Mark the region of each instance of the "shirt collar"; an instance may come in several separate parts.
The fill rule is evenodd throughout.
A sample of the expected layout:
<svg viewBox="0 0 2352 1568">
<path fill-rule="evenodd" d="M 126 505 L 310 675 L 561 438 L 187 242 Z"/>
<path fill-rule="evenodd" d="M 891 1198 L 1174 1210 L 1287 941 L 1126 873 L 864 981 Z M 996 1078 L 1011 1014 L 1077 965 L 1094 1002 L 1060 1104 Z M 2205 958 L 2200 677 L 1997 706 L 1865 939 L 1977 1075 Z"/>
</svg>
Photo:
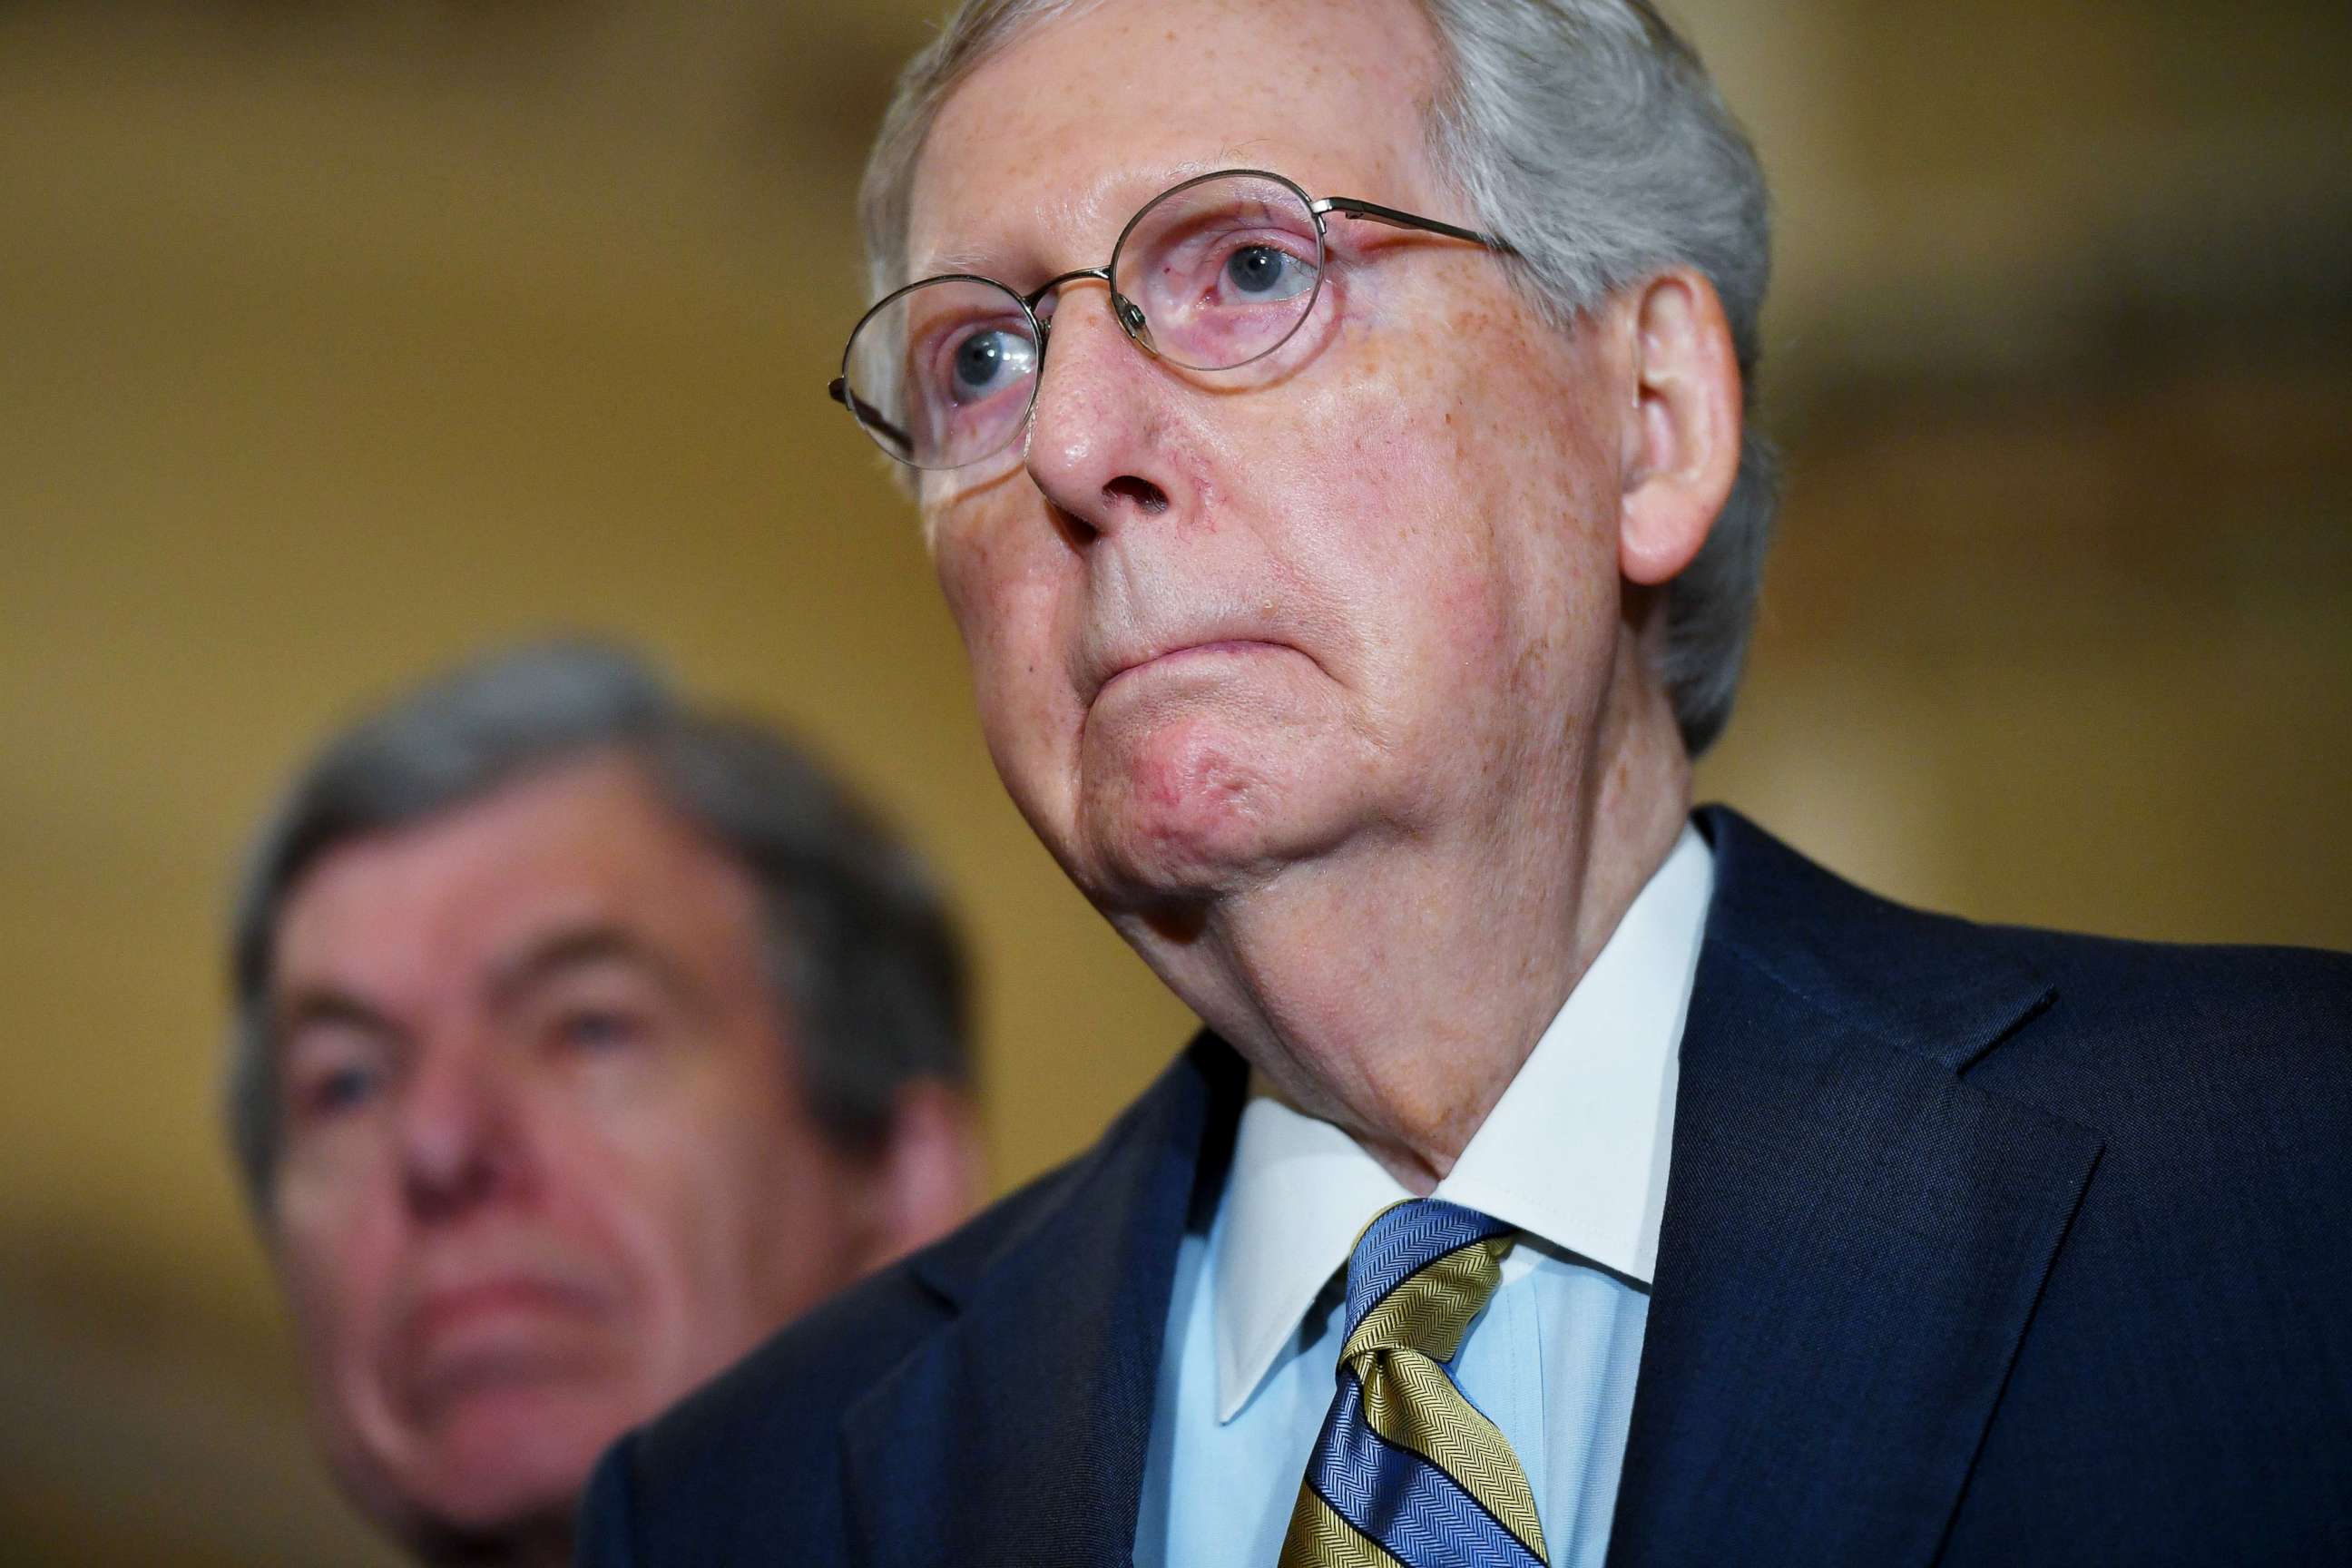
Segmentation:
<svg viewBox="0 0 2352 1568">
<path fill-rule="evenodd" d="M 1540 1244 L 1645 1285 L 1652 1279 L 1667 1173 L 1680 1042 L 1714 876 L 1706 843 L 1687 826 L 1434 1194 L 1516 1225 Z M 1215 1237 L 1211 1274 L 1220 1422 L 1231 1420 L 1264 1380 L 1371 1217 L 1412 1194 L 1339 1128 L 1298 1112 L 1255 1079 L 1243 1114 Z"/>
</svg>

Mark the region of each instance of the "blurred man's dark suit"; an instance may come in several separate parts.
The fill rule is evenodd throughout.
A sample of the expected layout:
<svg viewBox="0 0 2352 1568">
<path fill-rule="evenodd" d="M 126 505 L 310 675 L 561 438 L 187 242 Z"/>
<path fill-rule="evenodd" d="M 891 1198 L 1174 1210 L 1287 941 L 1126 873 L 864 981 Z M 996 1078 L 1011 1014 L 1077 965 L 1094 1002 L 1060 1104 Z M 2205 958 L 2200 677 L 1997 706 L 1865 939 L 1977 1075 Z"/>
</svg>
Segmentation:
<svg viewBox="0 0 2352 1568">
<path fill-rule="evenodd" d="M 1725 810 L 1699 816 L 1716 855 L 1716 890 L 1685 1035 L 1667 1200 L 1610 1563 L 1993 1563 L 2352 1562 L 2352 957 L 2287 950 L 2168 948 L 1977 925 L 1898 908 L 1835 879 Z M 955 1237 L 822 1310 L 606 1458 L 590 1492 L 585 1562 L 595 1563 L 1124 1563 L 1129 1558 L 1178 1239 L 1216 1201 L 1247 1070 L 1223 1043 L 1203 1037 L 1083 1158 L 1005 1201 Z"/>
</svg>

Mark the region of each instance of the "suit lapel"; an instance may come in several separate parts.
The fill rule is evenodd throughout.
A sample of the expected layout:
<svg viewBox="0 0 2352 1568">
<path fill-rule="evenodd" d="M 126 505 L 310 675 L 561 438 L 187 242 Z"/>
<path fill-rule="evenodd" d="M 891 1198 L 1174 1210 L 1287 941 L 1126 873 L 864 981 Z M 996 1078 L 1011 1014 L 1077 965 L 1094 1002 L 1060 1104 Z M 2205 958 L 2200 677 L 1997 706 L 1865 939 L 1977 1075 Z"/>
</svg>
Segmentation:
<svg viewBox="0 0 2352 1568">
<path fill-rule="evenodd" d="M 1717 847 L 1717 890 L 1684 1038 L 1672 1167 L 1636 1398 L 1609 1556 L 1612 1564 L 1740 1562 L 1917 1563 L 1935 1556 L 2050 1266 L 2097 1158 L 2099 1140 L 2084 1129 L 1974 1089 L 1958 1074 L 2045 1003 L 2049 988 L 1965 925 L 1894 909 L 1827 877 L 1726 813 L 1703 819 Z"/>
<path fill-rule="evenodd" d="M 1087 1156 L 1053 1179 L 1059 1187 L 1028 1227 L 977 1254 L 949 1249 L 926 1261 L 926 1281 L 959 1309 L 958 1316 L 845 1415 L 843 1434 L 851 1518 L 875 1568 L 955 1562 L 1091 1564 L 1129 1562 L 1175 1258 L 1194 1194 L 1203 1180 L 1220 1181 L 1246 1076 L 1231 1050 L 1204 1035 Z"/>
</svg>

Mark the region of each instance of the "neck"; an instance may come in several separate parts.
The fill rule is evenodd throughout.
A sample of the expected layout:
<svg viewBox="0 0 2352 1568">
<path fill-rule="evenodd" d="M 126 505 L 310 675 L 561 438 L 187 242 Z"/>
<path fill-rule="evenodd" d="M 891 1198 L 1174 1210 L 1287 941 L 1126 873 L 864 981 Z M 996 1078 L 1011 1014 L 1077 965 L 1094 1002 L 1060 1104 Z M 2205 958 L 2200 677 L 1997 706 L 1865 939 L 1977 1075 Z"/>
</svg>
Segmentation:
<svg viewBox="0 0 2352 1568">
<path fill-rule="evenodd" d="M 1165 981 L 1300 1109 L 1345 1129 L 1407 1188 L 1424 1196 L 1449 1171 L 1675 840 L 1689 813 L 1690 768 L 1665 699 L 1629 658 L 1622 663 L 1598 722 L 1569 738 L 1578 754 L 1562 759 L 1558 788 L 1523 788 L 1496 816 L 1465 831 L 1391 841 L 1295 866 L 1218 904 L 1181 938 L 1138 921 L 1118 923 Z"/>
</svg>

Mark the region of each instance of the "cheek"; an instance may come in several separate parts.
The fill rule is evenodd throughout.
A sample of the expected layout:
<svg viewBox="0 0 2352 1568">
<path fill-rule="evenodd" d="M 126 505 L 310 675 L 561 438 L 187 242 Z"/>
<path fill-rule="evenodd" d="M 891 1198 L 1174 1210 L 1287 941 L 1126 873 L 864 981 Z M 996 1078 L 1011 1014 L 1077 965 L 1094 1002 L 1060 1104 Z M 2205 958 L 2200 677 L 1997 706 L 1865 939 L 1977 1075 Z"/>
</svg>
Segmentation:
<svg viewBox="0 0 2352 1568">
<path fill-rule="evenodd" d="M 547 1161 L 551 1208 L 562 1227 L 579 1237 L 625 1276 L 632 1297 L 658 1312 L 681 1295 L 690 1297 L 708 1269 L 703 1261 L 713 1250 L 706 1237 L 719 1217 L 714 1209 L 727 1189 L 712 1176 L 724 1142 L 674 1106 L 607 1108 L 593 1122 L 570 1129 L 561 1154 Z"/>
<path fill-rule="evenodd" d="M 1504 632 L 1504 612 L 1518 563 L 1509 559 L 1507 520 L 1516 507 L 1494 482 L 1499 471 L 1462 431 L 1472 420 L 1441 391 L 1373 375 L 1315 403 L 1297 438 L 1302 471 L 1318 478 L 1298 492 L 1301 506 L 1281 554 L 1284 567 L 1296 569 L 1297 589 L 1336 630 L 1365 640 L 1359 652 L 1374 666 L 1403 658 L 1475 659 L 1490 653 Z"/>
<path fill-rule="evenodd" d="M 774 1324 L 770 1278 L 802 1264 L 805 1248 L 773 1245 L 786 1219 L 830 1201 L 797 1167 L 814 1132 L 773 1103 L 768 1084 L 714 1078 L 709 1084 L 604 1129 L 601 1139 L 579 1147 L 569 1163 L 568 1184 L 577 1194 L 577 1220 L 625 1274 L 650 1336 L 648 1348 L 698 1365 L 714 1354 L 730 1360 Z"/>
<path fill-rule="evenodd" d="M 1406 342 L 1369 331 L 1349 357 L 1349 369 L 1307 402 L 1292 434 L 1302 471 L 1318 476 L 1291 543 L 1305 582 L 1326 585 L 1335 623 L 1378 629 L 1355 649 L 1367 679 L 1444 701 L 1458 723 L 1473 723 L 1490 696 L 1554 703 L 1565 699 L 1559 667 L 1591 638 L 1612 635 L 1617 590 L 1612 497 L 1615 466 L 1596 388 L 1576 375 L 1574 353 L 1553 338 L 1528 339 L 1499 310 L 1449 319 L 1435 340 L 1417 331 Z"/>
<path fill-rule="evenodd" d="M 964 642 L 983 729 L 999 765 L 1019 793 L 1019 776 L 1074 744 L 1080 703 L 1069 679 L 1067 662 L 1077 573 L 1069 552 L 1041 518 L 994 515 L 949 518 L 932 529 L 932 554 L 945 600 Z"/>
<path fill-rule="evenodd" d="M 361 1205 L 312 1205 L 299 1201 L 281 1205 L 275 1255 L 301 1362 L 311 1412 L 323 1442 L 339 1465 L 372 1469 L 388 1449 L 399 1447 L 402 1424 L 391 1414 L 397 1406 L 398 1371 L 392 1306 L 400 1297 L 401 1274 L 410 1264 L 397 1225 L 388 1212 L 371 1214 Z M 336 1219 L 320 1225 L 320 1208 L 335 1207 Z"/>
<path fill-rule="evenodd" d="M 377 1330 L 376 1306 L 387 1300 L 399 1260 L 399 1243 L 389 1205 L 358 1201 L 341 1188 L 327 1190 L 290 1174 L 282 1184 L 276 1199 L 276 1259 L 296 1329 L 310 1359 L 319 1365 L 366 1355 Z"/>
<path fill-rule="evenodd" d="M 1034 657 L 1038 626 L 1050 621 L 1052 593 L 1034 552 L 1018 547 L 1018 521 L 969 506 L 933 521 L 928 531 L 934 564 L 945 599 L 976 672 L 990 676 L 1008 666 L 1020 667 L 1025 654 Z"/>
<path fill-rule="evenodd" d="M 992 530 L 966 506 L 927 510 L 923 532 L 945 600 L 969 650 L 975 648 L 976 629 L 990 625 L 989 608 L 1006 592 L 999 581 L 1005 570 L 1007 552 L 997 531 Z"/>
</svg>

